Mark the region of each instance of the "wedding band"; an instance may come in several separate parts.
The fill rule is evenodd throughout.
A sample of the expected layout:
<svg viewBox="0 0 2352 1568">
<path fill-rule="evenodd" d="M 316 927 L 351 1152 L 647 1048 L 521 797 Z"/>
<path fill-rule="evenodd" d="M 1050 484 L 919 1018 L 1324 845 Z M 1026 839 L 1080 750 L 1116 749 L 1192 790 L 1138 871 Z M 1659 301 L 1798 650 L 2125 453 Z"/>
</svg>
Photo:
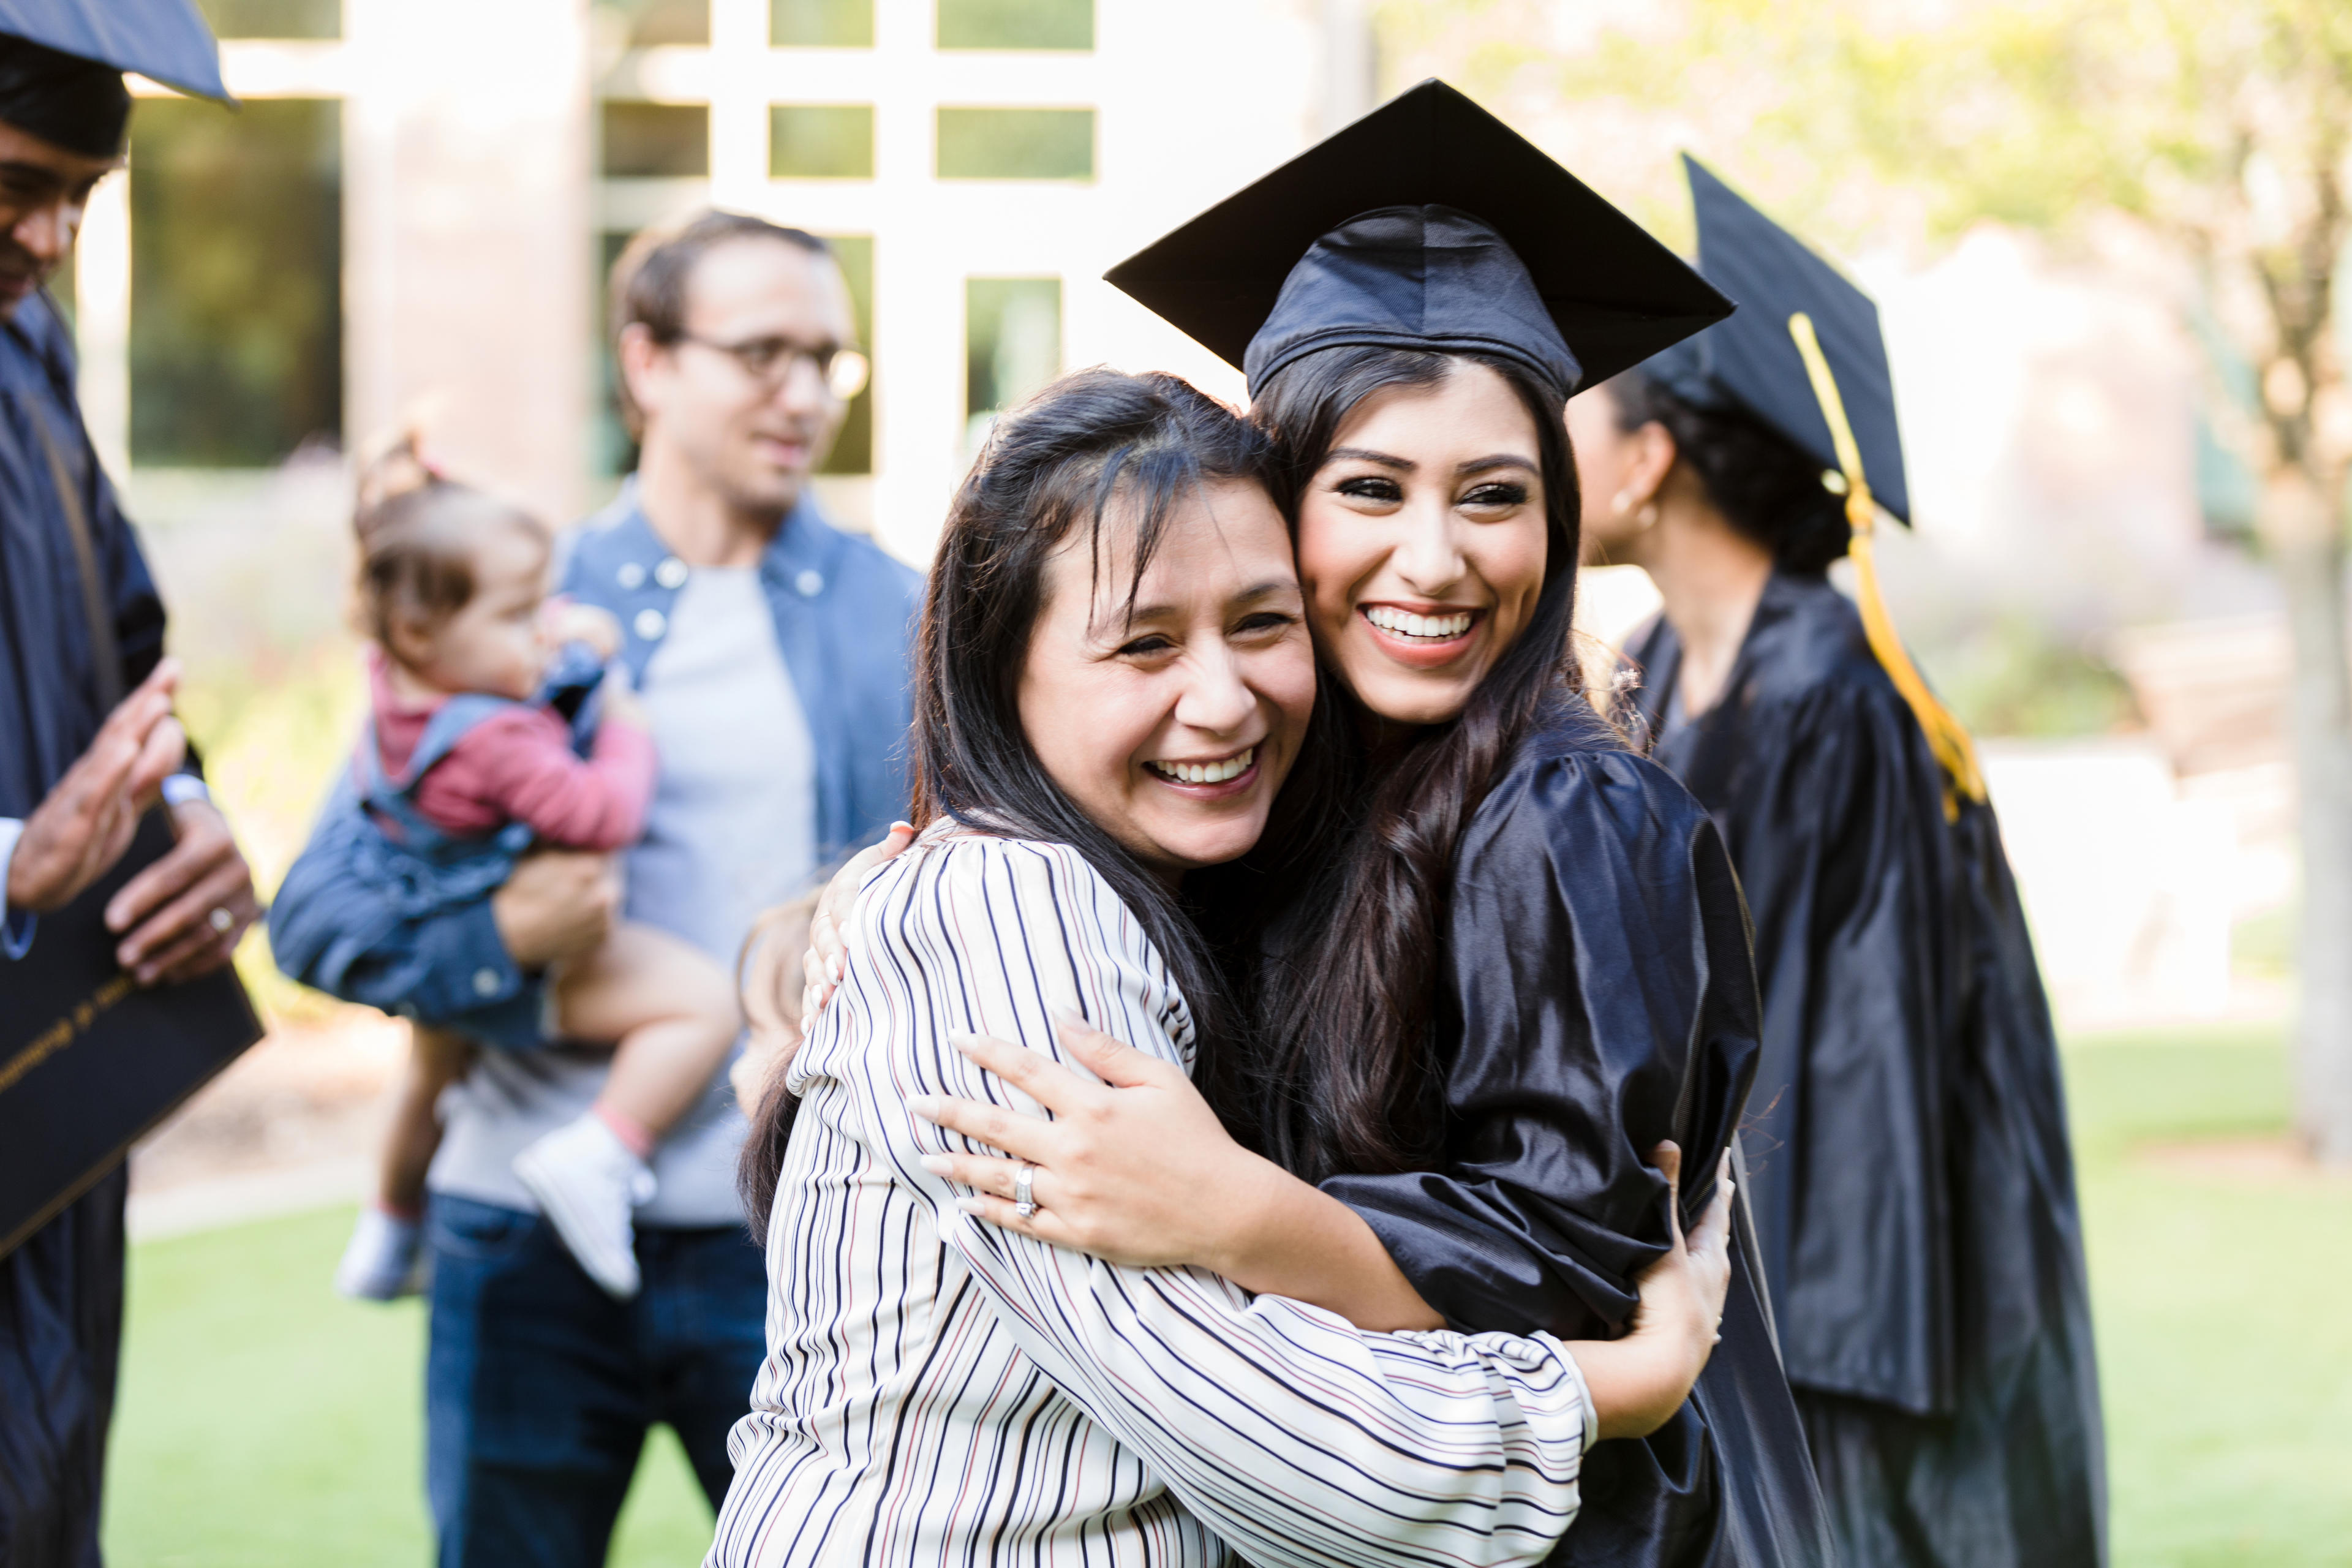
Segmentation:
<svg viewBox="0 0 2352 1568">
<path fill-rule="evenodd" d="M 1024 1162 L 1017 1166 L 1013 1180 L 1014 1210 L 1016 1216 L 1025 1219 L 1033 1216 L 1038 1211 L 1034 1197 L 1033 1184 L 1035 1166 Z"/>
<path fill-rule="evenodd" d="M 236 924 L 235 917 L 226 907 L 215 907 L 208 915 L 208 923 L 216 934 L 226 935 Z"/>
</svg>

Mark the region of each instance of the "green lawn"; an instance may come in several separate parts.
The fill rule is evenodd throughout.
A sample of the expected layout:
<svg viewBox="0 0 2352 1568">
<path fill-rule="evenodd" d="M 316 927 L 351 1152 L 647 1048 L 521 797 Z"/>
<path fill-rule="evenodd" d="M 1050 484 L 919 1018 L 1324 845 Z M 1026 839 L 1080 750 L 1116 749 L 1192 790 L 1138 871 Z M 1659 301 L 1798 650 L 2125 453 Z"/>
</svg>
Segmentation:
<svg viewBox="0 0 2352 1568">
<path fill-rule="evenodd" d="M 2286 1118 L 2286 1065 L 2276 1030 L 2117 1037 L 2078 1044 L 2068 1060 L 2106 1403 L 2116 1563 L 2125 1568 L 2339 1568 L 2352 1558 L 2352 1182 L 2283 1174 L 2220 1174 L 2137 1156 L 2136 1146 L 2274 1132 Z"/>
<path fill-rule="evenodd" d="M 351 1303 L 333 1295 L 328 1281 L 351 1225 L 351 1211 L 338 1210 L 136 1247 L 132 1253 L 122 1387 L 111 1452 L 106 1542 L 110 1568 L 416 1568 L 432 1561 L 422 1481 L 423 1308 L 413 1300 L 388 1307 Z M 693 1568 L 710 1541 L 710 1512 L 667 1428 L 651 1446 L 622 1518 L 613 1563 L 631 1568 Z"/>
<path fill-rule="evenodd" d="M 2219 1173 L 2147 1159 L 2147 1144 L 2259 1134 L 2282 1125 L 2285 1099 L 2283 1053 L 2275 1031 L 2201 1032 L 2085 1040 L 2068 1055 L 2106 1387 L 2117 1568 L 2337 1568 L 2352 1555 L 2352 1182 Z M 420 1483 L 421 1315 L 413 1303 L 388 1310 L 341 1302 L 326 1286 L 350 1216 L 337 1211 L 144 1246 L 134 1250 L 124 1381 L 110 1488 L 109 1549 L 113 1568 L 416 1565 L 430 1560 Z M 615 1563 L 693 1565 L 708 1540 L 709 1514 L 666 1433 L 650 1456 L 625 1512 Z"/>
</svg>

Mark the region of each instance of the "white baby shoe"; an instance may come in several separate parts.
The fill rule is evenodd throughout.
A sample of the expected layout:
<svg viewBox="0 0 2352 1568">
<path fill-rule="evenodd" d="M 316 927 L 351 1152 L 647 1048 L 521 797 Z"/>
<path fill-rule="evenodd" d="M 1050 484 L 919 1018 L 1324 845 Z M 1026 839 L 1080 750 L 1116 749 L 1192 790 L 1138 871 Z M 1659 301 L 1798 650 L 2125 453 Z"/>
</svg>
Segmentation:
<svg viewBox="0 0 2352 1568">
<path fill-rule="evenodd" d="M 656 1182 L 648 1165 L 627 1147 L 593 1111 L 540 1138 L 515 1157 L 512 1170 L 538 1202 L 570 1252 L 593 1281 L 615 1299 L 626 1300 L 637 1294 L 641 1280 L 634 1249 L 633 1210 L 654 1196 Z"/>
<path fill-rule="evenodd" d="M 354 1230 L 335 1273 L 334 1286 L 339 1294 L 355 1300 L 383 1301 L 423 1293 L 427 1278 L 429 1255 L 424 1244 L 424 1227 L 420 1221 L 400 1218 L 372 1204 L 362 1207 Z"/>
</svg>

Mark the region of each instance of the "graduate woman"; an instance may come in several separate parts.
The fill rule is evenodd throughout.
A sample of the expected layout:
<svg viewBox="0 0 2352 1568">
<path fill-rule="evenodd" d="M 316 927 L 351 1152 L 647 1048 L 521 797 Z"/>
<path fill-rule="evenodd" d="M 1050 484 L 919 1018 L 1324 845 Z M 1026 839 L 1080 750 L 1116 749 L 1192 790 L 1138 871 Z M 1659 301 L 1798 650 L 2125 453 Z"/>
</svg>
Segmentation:
<svg viewBox="0 0 2352 1568">
<path fill-rule="evenodd" d="M 2021 910 L 1967 737 L 1927 691 L 1884 617 L 1867 551 L 1874 502 L 1902 519 L 1909 507 L 1885 353 L 1872 302 L 1804 247 L 1694 162 L 1689 164 L 1704 273 L 1741 303 L 1738 316 L 1571 404 L 1570 421 L 1583 477 L 1587 557 L 1641 564 L 1664 595 L 1663 616 L 1631 647 L 1657 759 L 1685 781 L 1723 826 L 1754 918 L 1765 1017 L 1750 1188 L 1787 1365 L 1848 1568 L 2087 1568 L 2105 1560 L 2102 1438 L 2082 1249 L 2054 1039 Z M 1853 544 L 1863 608 L 1831 587 L 1824 571 Z"/>
<path fill-rule="evenodd" d="M 1440 83 L 1409 92 L 1120 266 L 1111 279 L 1248 372 L 1255 418 L 1275 434 L 1330 721 L 1311 740 L 1283 823 L 1244 868 L 1202 879 L 1190 899 L 1225 936 L 1252 1028 L 1248 1056 L 1198 1075 L 1224 1126 L 1202 1114 L 1183 1078 L 1096 1036 L 1068 1037 L 1103 1087 L 999 1043 L 969 1049 L 1055 1114 L 1049 1123 L 971 1101 L 931 1106 L 939 1121 L 1013 1158 L 961 1157 L 949 1168 L 997 1225 L 1129 1263 L 1197 1264 L 1254 1291 L 1319 1304 L 1360 1323 L 1609 1338 L 1629 1322 L 1633 1276 L 1668 1246 L 1667 1184 L 1642 1151 L 1668 1137 L 1684 1146 L 1694 1185 L 1733 1142 L 1759 1050 L 1757 1001 L 1739 896 L 1720 837 L 1690 795 L 1601 723 L 1570 680 L 1578 508 L 1560 411 L 1583 375 L 1622 369 L 1647 334 L 1679 335 L 1727 309 L 1654 242 L 1520 138 Z M 1722 1342 L 1688 1402 L 1646 1439 L 1601 1443 L 1584 1461 L 1579 1517 L 1550 1560 L 1575 1563 L 1820 1564 L 1831 1551 L 1749 1248 L 1736 1246 Z M 1378 1239 L 1372 1254 L 1312 1244 L 1353 1224 Z M 1324 1211 L 1296 1201 L 1297 1178 L 1318 1184 Z"/>
</svg>

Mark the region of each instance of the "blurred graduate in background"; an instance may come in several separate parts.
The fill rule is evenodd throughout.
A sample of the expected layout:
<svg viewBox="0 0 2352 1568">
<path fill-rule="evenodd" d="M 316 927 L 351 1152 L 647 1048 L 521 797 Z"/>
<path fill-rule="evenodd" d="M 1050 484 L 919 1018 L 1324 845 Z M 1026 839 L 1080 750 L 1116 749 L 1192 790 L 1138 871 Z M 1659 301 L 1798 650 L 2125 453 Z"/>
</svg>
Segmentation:
<svg viewBox="0 0 2352 1568">
<path fill-rule="evenodd" d="M 1750 1102 L 1751 1194 L 1785 1362 L 1847 1568 L 2082 1568 L 2105 1561 L 2103 1442 L 2080 1228 L 2053 1030 L 2017 893 L 1969 738 L 1918 678 L 1886 618 L 1868 550 L 1879 510 L 1908 521 L 1909 506 L 1885 352 L 1869 298 L 1695 162 L 1689 162 L 1704 276 L 1738 303 L 1737 315 L 1571 403 L 1569 420 L 1583 482 L 1587 560 L 1641 565 L 1662 592 L 1663 614 L 1628 646 L 1655 756 L 1686 783 L 1723 826 L 1752 912 L 1765 1014 L 1763 1058 Z M 1859 606 L 1829 584 L 1827 568 L 1853 553 Z"/>
<path fill-rule="evenodd" d="M 176 672 L 163 658 L 164 615 L 134 534 L 97 461 L 77 403 L 70 333 L 42 285 L 68 258 L 91 188 L 121 163 L 131 101 L 121 74 L 130 68 L 208 96 L 223 97 L 213 38 L 185 0 L 8 0 L 0 5 L 0 1006 L 11 966 L 53 962 L 39 928 L 122 858 L 141 813 L 162 801 L 178 842 L 116 894 L 106 910 L 120 960 L 140 984 L 172 984 L 220 969 L 258 911 L 248 873 L 225 823 L 187 761 L 172 705 Z M 100 1563 L 100 1485 L 121 1326 L 125 1179 L 119 1163 L 0 1258 L 0 1563 L 14 1568 L 88 1568 Z M 29 1152 L 0 1147 L 0 1163 Z"/>
</svg>

